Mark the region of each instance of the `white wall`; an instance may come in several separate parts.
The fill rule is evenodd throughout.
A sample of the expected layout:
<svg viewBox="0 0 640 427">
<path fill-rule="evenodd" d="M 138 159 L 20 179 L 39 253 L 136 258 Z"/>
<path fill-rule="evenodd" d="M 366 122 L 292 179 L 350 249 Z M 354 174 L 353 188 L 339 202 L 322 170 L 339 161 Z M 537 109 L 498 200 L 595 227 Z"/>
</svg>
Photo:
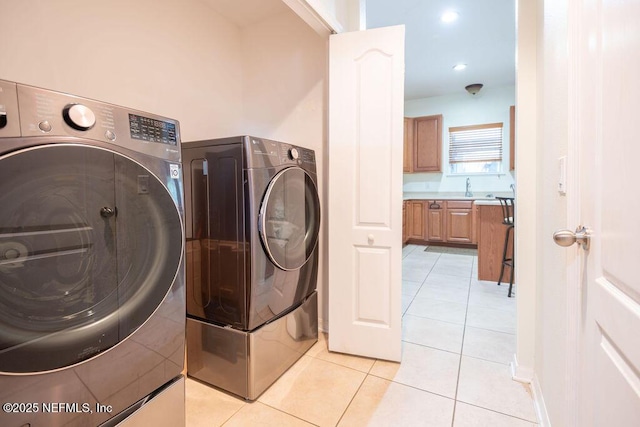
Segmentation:
<svg viewBox="0 0 640 427">
<path fill-rule="evenodd" d="M 242 69 L 239 30 L 198 0 L 178 2 L 171 0 L 112 0 L 105 2 L 90 2 L 77 0 L 37 1 L 3 0 L 0 16 L 0 38 L 3 48 L 0 63 L 0 78 L 61 91 L 163 115 L 180 121 L 183 141 L 207 138 L 214 132 L 240 134 Z"/>
<path fill-rule="evenodd" d="M 511 191 L 510 186 L 514 181 L 512 174 L 509 170 L 509 141 L 510 123 L 509 110 L 510 106 L 515 105 L 515 86 L 506 86 L 491 88 L 483 88 L 477 95 L 473 96 L 464 91 L 456 94 L 405 101 L 405 117 L 415 117 L 442 114 L 443 118 L 442 157 L 443 173 L 418 173 L 404 174 L 404 192 L 464 192 L 467 177 L 471 178 L 472 192 L 476 195 L 485 195 L 486 193 L 507 192 Z M 449 127 L 470 125 L 503 122 L 503 175 L 470 175 L 458 176 L 448 175 L 448 131 Z"/>
<path fill-rule="evenodd" d="M 112 0 L 105 2 L 91 2 L 76 0 L 39 1 L 3 0 L 0 15 L 0 38 L 3 48 L 0 63 L 0 79 L 15 81 L 155 113 L 179 120 L 183 142 L 242 134 L 249 134 L 286 141 L 316 150 L 322 208 L 326 205 L 326 191 L 324 187 L 324 156 L 326 149 L 326 102 L 327 42 L 282 3 L 279 13 L 271 14 L 263 21 L 240 27 L 218 13 L 204 1 L 198 0 Z M 321 254 L 319 284 L 321 319 L 327 311 L 322 295 L 325 291 L 326 229 L 323 222 L 320 242 Z"/>
<path fill-rule="evenodd" d="M 315 150 L 317 160 L 318 184 L 321 201 L 321 222 L 319 247 L 320 253 L 320 266 L 318 278 L 319 314 L 321 329 L 328 317 L 326 271 L 327 230 L 326 226 L 327 198 L 325 182 L 326 174 L 324 156 L 326 149 L 326 108 L 328 44 L 326 38 L 319 35 L 292 11 L 286 8 L 283 13 L 274 16 L 260 23 L 243 28 L 241 36 L 243 57 L 243 116 L 242 129 L 247 133 L 291 143 Z"/>
</svg>

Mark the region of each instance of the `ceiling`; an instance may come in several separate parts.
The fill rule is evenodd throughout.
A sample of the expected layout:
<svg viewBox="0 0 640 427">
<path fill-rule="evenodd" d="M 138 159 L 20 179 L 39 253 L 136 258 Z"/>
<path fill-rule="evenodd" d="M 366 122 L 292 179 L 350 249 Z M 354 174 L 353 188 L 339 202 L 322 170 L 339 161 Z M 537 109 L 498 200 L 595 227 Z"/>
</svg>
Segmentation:
<svg viewBox="0 0 640 427">
<path fill-rule="evenodd" d="M 482 83 L 484 88 L 515 85 L 515 0 L 366 0 L 366 13 L 367 29 L 401 24 L 405 24 L 405 99 L 416 99 L 465 92 L 464 86 L 474 83 Z M 454 22 L 446 24 L 439 20 L 442 13 L 449 10 L 457 11 L 460 17 Z M 467 68 L 461 71 L 454 71 L 453 66 L 459 63 L 467 63 Z"/>
</svg>

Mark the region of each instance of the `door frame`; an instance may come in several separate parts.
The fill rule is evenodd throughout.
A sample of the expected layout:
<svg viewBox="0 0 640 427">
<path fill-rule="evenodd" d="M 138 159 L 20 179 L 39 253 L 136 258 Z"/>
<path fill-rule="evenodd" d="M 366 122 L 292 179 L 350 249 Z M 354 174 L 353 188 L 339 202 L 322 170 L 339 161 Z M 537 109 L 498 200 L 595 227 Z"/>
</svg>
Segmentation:
<svg viewBox="0 0 640 427">
<path fill-rule="evenodd" d="M 541 389 L 535 386 L 534 375 L 536 323 L 536 298 L 539 279 L 537 271 L 539 245 L 538 240 L 538 220 L 536 212 L 538 202 L 537 193 L 539 159 L 536 150 L 538 139 L 538 123 L 537 116 L 538 96 L 537 51 L 538 22 L 543 19 L 541 6 L 544 1 L 517 0 L 516 14 L 517 32 L 516 101 L 518 113 L 516 128 L 515 176 L 518 187 L 516 195 L 519 223 L 515 239 L 515 258 L 518 268 L 515 273 L 515 280 L 518 285 L 518 292 L 516 296 L 517 316 L 516 335 L 517 339 L 516 350 L 511 366 L 513 379 L 525 383 L 534 383 L 533 391 L 535 400 L 541 399 Z M 314 10 L 313 5 L 317 6 L 318 1 L 300 0 L 282 0 L 312 28 L 321 35 L 342 32 L 346 30 L 334 19 L 327 19 L 327 10 Z M 574 182 L 575 169 L 569 164 L 567 169 L 569 181 Z M 571 201 L 574 216 L 576 215 L 575 202 Z M 575 271 L 568 279 L 575 280 Z M 574 195 L 576 189 L 568 188 Z"/>
<path fill-rule="evenodd" d="M 580 129 L 579 108 L 580 80 L 578 79 L 581 30 L 581 26 L 578 23 L 582 13 L 581 0 L 567 0 L 567 14 L 568 18 L 567 27 L 568 61 L 567 77 L 568 81 L 567 94 L 568 118 L 567 163 L 566 168 L 567 226 L 570 228 L 581 223 L 580 166 L 580 157 L 581 153 L 579 129 Z M 567 357 L 565 366 L 567 381 L 567 390 L 577 390 L 576 394 L 566 396 L 566 422 L 570 425 L 577 425 L 578 419 L 580 387 L 580 350 L 581 346 L 580 333 L 580 322 L 582 310 L 581 269 L 581 249 L 577 246 L 566 252 L 566 283 L 567 301 L 566 324 L 567 331 L 566 348 Z"/>
<path fill-rule="evenodd" d="M 537 211 L 538 201 L 537 194 L 539 157 L 537 152 L 538 136 L 538 78 L 537 73 L 538 23 L 541 18 L 538 6 L 541 1 L 517 0 L 516 15 L 517 28 L 516 41 L 517 56 L 516 73 L 516 131 L 515 178 L 517 187 L 515 199 L 518 221 L 514 241 L 515 262 L 518 267 L 515 271 L 515 283 L 517 283 L 516 304 L 516 353 L 511 364 L 513 380 L 525 383 L 534 383 L 536 320 L 536 298 L 539 279 L 537 269 L 539 247 L 538 243 L 539 225 Z M 536 388 L 533 388 L 535 398 Z"/>
</svg>

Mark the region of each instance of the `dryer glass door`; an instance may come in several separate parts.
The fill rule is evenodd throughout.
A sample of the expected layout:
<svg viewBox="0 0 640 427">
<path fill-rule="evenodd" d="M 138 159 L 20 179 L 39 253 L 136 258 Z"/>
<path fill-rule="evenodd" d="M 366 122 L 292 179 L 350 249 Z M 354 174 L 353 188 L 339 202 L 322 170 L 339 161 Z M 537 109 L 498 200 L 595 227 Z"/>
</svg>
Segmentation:
<svg viewBox="0 0 640 427">
<path fill-rule="evenodd" d="M 42 372 L 61 368 L 81 362 L 121 342 L 143 324 L 162 302 L 171 286 L 180 262 L 182 233 L 180 219 L 171 195 L 155 176 L 133 160 L 111 151 L 89 146 L 54 144 L 20 150 L 0 157 L 0 371 L 11 373 Z"/>
<path fill-rule="evenodd" d="M 320 223 L 320 206 L 316 186 L 309 174 L 299 167 L 291 167 L 281 171 L 273 178 L 268 186 L 260 209 L 259 222 L 260 234 L 264 248 L 272 262 L 282 270 L 297 270 L 305 264 L 313 252 L 317 243 Z"/>
</svg>

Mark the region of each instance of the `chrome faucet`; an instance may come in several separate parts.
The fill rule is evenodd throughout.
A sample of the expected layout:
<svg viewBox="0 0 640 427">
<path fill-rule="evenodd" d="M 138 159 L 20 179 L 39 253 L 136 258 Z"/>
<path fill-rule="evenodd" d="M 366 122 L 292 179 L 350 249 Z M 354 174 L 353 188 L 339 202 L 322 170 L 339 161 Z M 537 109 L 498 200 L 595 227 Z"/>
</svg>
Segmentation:
<svg viewBox="0 0 640 427">
<path fill-rule="evenodd" d="M 467 178 L 466 182 L 466 186 L 465 197 L 472 197 L 473 195 L 473 193 L 471 191 L 471 189 L 470 178 Z"/>
</svg>

